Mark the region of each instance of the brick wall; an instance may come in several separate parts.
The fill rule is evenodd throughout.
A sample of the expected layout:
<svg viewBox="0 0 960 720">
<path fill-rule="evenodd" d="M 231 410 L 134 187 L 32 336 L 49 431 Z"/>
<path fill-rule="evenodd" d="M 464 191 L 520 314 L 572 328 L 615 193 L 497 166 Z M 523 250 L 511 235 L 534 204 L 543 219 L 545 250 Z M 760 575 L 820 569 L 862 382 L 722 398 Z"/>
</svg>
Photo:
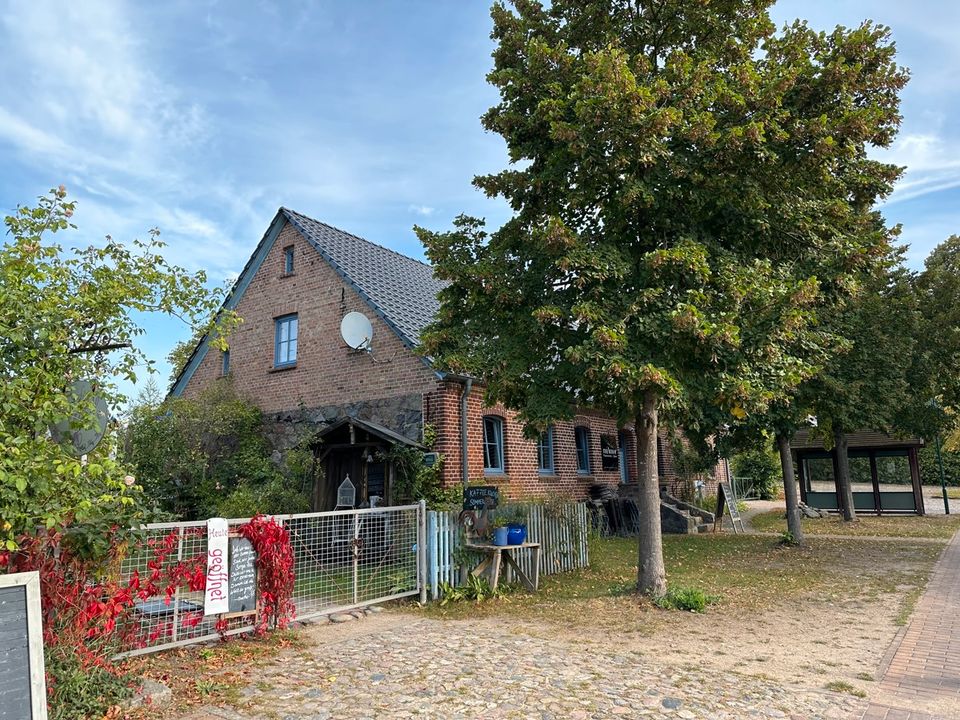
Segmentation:
<svg viewBox="0 0 960 720">
<path fill-rule="evenodd" d="M 584 411 L 577 414 L 572 421 L 558 421 L 553 428 L 554 473 L 544 474 L 538 469 L 537 442 L 524 436 L 521 423 L 517 421 L 516 414 L 499 405 L 488 406 L 483 402 L 483 388 L 474 386 L 468 398 L 468 460 L 470 481 L 499 485 L 502 493 L 512 498 L 559 494 L 581 498 L 587 496 L 590 485 L 597 483 L 616 485 L 620 483 L 620 470 L 603 472 L 600 453 L 600 435 L 618 436 L 618 428 L 615 421 L 596 412 Z M 449 486 L 462 482 L 461 454 L 460 407 L 463 384 L 439 383 L 437 390 L 424 397 L 424 416 L 439 432 L 434 450 L 445 455 L 443 482 Z M 504 433 L 504 472 L 500 474 L 486 474 L 483 465 L 483 418 L 486 414 L 502 417 Z M 590 473 L 581 474 L 577 472 L 575 430 L 578 425 L 589 429 Z M 636 481 L 636 444 L 633 428 L 624 428 L 623 434 L 626 441 L 628 473 L 632 481 Z"/>
<path fill-rule="evenodd" d="M 244 323 L 230 336 L 230 369 L 237 391 L 268 413 L 383 399 L 432 391 L 436 386 L 436 376 L 335 272 L 293 226 L 287 222 L 236 308 Z M 274 369 L 274 317 L 298 313 L 298 348 L 295 368 Z M 343 315 L 352 311 L 362 312 L 373 322 L 373 355 L 351 353 L 344 345 L 338 329 Z M 210 349 L 184 390 L 184 396 L 194 396 L 204 387 L 221 376 L 222 358 L 220 351 Z M 284 275 L 283 252 L 292 245 L 295 254 L 294 273 Z"/>
</svg>

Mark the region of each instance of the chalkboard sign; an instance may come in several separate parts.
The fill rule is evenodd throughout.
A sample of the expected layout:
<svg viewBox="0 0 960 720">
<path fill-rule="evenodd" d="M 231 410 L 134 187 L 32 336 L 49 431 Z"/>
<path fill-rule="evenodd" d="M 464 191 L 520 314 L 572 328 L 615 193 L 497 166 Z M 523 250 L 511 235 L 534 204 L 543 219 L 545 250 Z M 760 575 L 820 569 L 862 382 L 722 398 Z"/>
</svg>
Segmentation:
<svg viewBox="0 0 960 720">
<path fill-rule="evenodd" d="M 228 593 L 230 613 L 241 612 L 251 612 L 256 610 L 256 553 L 250 540 L 246 538 L 230 538 L 229 543 L 229 584 Z"/>
<path fill-rule="evenodd" d="M 499 496 L 499 491 L 497 487 L 493 486 L 467 486 L 464 491 L 464 498 L 463 509 L 466 510 L 478 511 L 494 509 L 498 506 Z"/>
<path fill-rule="evenodd" d="M 607 471 L 615 471 L 619 469 L 619 452 L 616 437 L 611 435 L 601 435 L 600 442 L 602 466 L 602 470 Z"/>
<path fill-rule="evenodd" d="M 736 497 L 729 482 L 720 482 L 719 488 L 715 526 L 722 522 L 722 517 L 724 506 L 728 508 L 735 534 L 739 532 L 745 532 L 742 519 L 737 506 L 738 502 Z"/>
<path fill-rule="evenodd" d="M 46 720 L 47 716 L 40 604 L 40 589 L 38 572 L 0 575 L 0 720 Z"/>
</svg>

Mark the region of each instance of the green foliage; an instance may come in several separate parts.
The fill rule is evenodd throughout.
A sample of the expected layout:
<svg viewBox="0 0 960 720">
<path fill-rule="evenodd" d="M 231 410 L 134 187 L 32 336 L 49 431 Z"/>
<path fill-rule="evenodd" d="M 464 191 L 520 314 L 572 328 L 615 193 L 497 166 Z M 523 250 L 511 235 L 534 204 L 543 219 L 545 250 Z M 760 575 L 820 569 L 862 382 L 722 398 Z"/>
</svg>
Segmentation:
<svg viewBox="0 0 960 720">
<path fill-rule="evenodd" d="M 698 613 L 704 612 L 707 606 L 719 602 L 719 597 L 707 593 L 701 589 L 690 587 L 675 587 L 671 586 L 665 594 L 654 599 L 655 604 L 662 609 L 687 611 Z"/>
<path fill-rule="evenodd" d="M 937 460 L 935 447 L 933 442 L 929 442 L 926 446 L 919 451 L 919 458 L 921 478 L 925 485 L 940 485 L 940 472 Z M 942 449 L 941 453 L 946 484 L 950 486 L 960 486 L 960 452 L 950 451 Z"/>
<path fill-rule="evenodd" d="M 289 451 L 279 466 L 272 457 L 272 449 L 264 433 L 262 413 L 257 407 L 237 395 L 229 379 L 222 379 L 208 388 L 195 399 L 171 398 L 159 402 L 147 393 L 131 410 L 124 446 L 124 458 L 135 468 L 144 492 L 166 512 L 180 518 L 193 519 L 215 516 L 248 517 L 260 512 L 291 513 L 309 511 L 309 495 L 314 483 L 312 456 L 309 450 L 300 448 Z"/>
<path fill-rule="evenodd" d="M 503 586 L 499 585 L 495 591 L 491 589 L 488 580 L 484 577 L 471 575 L 467 576 L 466 584 L 456 587 L 446 583 L 440 583 L 440 605 L 444 606 L 452 602 L 464 602 L 469 601 L 480 604 L 486 600 L 503 597 L 505 591 Z"/>
<path fill-rule="evenodd" d="M 777 489 L 782 483 L 782 475 L 779 457 L 768 445 L 753 449 L 734 456 L 731 461 L 731 469 L 734 476 L 739 480 L 749 481 L 760 498 L 766 500 L 771 500 L 777 498 Z"/>
<path fill-rule="evenodd" d="M 909 273 L 903 266 L 900 252 L 889 253 L 885 263 L 864 280 L 862 291 L 828 321 L 829 326 L 849 343 L 846 351 L 833 356 L 809 387 L 818 420 L 818 431 L 831 444 L 834 431 L 849 432 L 860 429 L 915 429 L 922 432 L 917 411 L 926 407 L 928 400 L 918 396 L 911 382 L 920 330 L 920 317 Z"/>
<path fill-rule="evenodd" d="M 72 649 L 54 647 L 45 649 L 44 663 L 48 676 L 56 679 L 49 691 L 49 716 L 51 720 L 75 720 L 79 718 L 103 718 L 109 709 L 132 696 L 137 683 L 137 678 L 116 671 L 112 668 L 85 665 Z"/>
<path fill-rule="evenodd" d="M 450 233 L 417 230 L 440 277 L 449 280 L 437 321 L 424 336 L 424 350 L 451 370 L 483 374 L 489 399 L 504 402 L 535 428 L 566 415 L 586 396 L 620 418 L 636 418 L 647 390 L 682 406 L 691 419 L 719 427 L 718 415 L 733 418 L 762 411 L 815 370 L 809 349 L 825 342 L 815 324 L 818 309 L 830 295 L 843 294 L 890 235 L 862 210 L 890 190 L 900 168 L 867 159 L 866 147 L 889 144 L 900 120 L 897 95 L 907 76 L 894 62 L 888 30 L 870 24 L 820 35 L 799 22 L 776 32 L 763 1 L 732 7 L 706 3 L 690 14 L 688 2 L 671 1 L 650 17 L 615 3 L 562 0 L 545 7 L 536 1 L 494 6 L 495 66 L 488 79 L 501 91 L 501 102 L 486 113 L 483 126 L 505 138 L 513 166 L 497 174 L 475 178 L 476 186 L 511 203 L 516 215 L 492 234 L 475 218 L 459 217 Z"/>
<path fill-rule="evenodd" d="M 785 530 L 780 532 L 779 540 L 780 544 L 786 546 L 794 546 L 799 545 L 793 533 L 788 530 Z"/>
<path fill-rule="evenodd" d="M 960 236 L 953 235 L 935 248 L 925 261 L 924 269 L 916 279 L 919 307 L 922 318 L 922 334 L 923 361 L 926 366 L 927 376 L 933 380 L 928 393 L 931 398 L 937 397 L 942 406 L 956 410 L 960 409 L 960 305 L 957 301 L 960 296 Z"/>
<path fill-rule="evenodd" d="M 524 506 L 514 503 L 507 503 L 497 508 L 494 512 L 495 519 L 502 522 L 503 525 L 526 525 L 528 521 L 529 512 Z"/>
<path fill-rule="evenodd" d="M 405 445 L 396 444 L 381 454 L 383 460 L 394 463 L 396 470 L 394 492 L 398 502 L 412 502 L 425 499 L 430 509 L 439 510 L 459 509 L 463 498 L 461 486 L 444 488 L 442 484 L 442 469 L 445 458 L 440 454 L 434 465 L 429 467 L 425 464 L 423 450 Z M 428 447 L 432 446 L 436 438 L 436 430 L 428 424 L 424 429 L 424 444 Z"/>
<path fill-rule="evenodd" d="M 125 482 L 126 470 L 113 459 L 115 439 L 111 436 L 83 461 L 49 438 L 47 427 L 70 417 L 74 430 L 94 427 L 95 414 L 92 402 L 66 393 L 70 381 L 89 379 L 113 408 L 125 401 L 117 389 L 116 379 L 133 380 L 141 366 L 152 371 L 152 364 L 136 343 L 144 331 L 139 322 L 144 313 L 158 312 L 178 317 L 198 326 L 221 304 L 221 293 L 208 291 L 203 273 L 192 274 L 167 262 L 156 231 L 151 231 L 148 240 L 120 243 L 110 238 L 89 247 L 65 248 L 51 239 L 56 234 L 69 233 L 74 206 L 62 186 L 41 198 L 35 208 L 21 206 L 4 220 L 9 235 L 0 249 L 0 414 L 0 544 L 13 548 L 16 535 L 59 525 L 73 525 L 112 518 L 115 523 L 137 521 L 140 496 L 134 484 Z M 223 328 L 231 327 L 235 317 L 226 313 Z"/>
</svg>

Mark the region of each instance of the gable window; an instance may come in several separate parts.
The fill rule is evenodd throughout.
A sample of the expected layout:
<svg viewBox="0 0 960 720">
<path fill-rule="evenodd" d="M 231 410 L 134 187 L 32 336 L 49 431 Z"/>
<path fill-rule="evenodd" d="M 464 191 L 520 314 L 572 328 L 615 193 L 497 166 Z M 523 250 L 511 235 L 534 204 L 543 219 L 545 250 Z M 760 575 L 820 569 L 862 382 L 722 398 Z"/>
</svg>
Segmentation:
<svg viewBox="0 0 960 720">
<path fill-rule="evenodd" d="M 284 249 L 284 274 L 292 274 L 294 271 L 294 246 L 289 246 Z"/>
<path fill-rule="evenodd" d="M 484 469 L 485 473 L 492 474 L 504 473 L 503 419 L 495 416 L 483 416 L 483 435 Z"/>
<path fill-rule="evenodd" d="M 297 354 L 298 322 L 298 316 L 293 314 L 275 318 L 275 346 L 274 367 L 281 367 L 295 365 Z"/>
<path fill-rule="evenodd" d="M 229 374 L 230 370 L 230 352 L 228 348 L 222 352 L 222 363 L 221 374 L 225 376 Z"/>
<path fill-rule="evenodd" d="M 577 472 L 580 474 L 590 474 L 590 445 L 589 440 L 590 428 L 581 426 L 575 428 L 575 437 L 577 464 Z"/>
<path fill-rule="evenodd" d="M 544 433 L 541 433 L 538 439 L 538 469 L 541 474 L 553 474 L 554 468 L 553 426 L 549 426 Z"/>
</svg>

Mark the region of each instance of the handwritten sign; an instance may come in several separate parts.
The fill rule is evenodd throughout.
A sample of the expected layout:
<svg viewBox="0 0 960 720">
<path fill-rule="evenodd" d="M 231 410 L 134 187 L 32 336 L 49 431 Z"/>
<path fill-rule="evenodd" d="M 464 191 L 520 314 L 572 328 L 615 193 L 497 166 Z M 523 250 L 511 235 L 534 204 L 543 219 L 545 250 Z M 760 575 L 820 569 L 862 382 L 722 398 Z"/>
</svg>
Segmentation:
<svg viewBox="0 0 960 720">
<path fill-rule="evenodd" d="M 494 509 L 498 506 L 499 498 L 499 491 L 497 487 L 493 486 L 467 486 L 464 491 L 464 497 L 463 510 L 469 510 L 478 511 Z"/>
<path fill-rule="evenodd" d="M 736 497 L 729 482 L 720 482 L 717 503 L 717 508 L 715 526 L 721 522 L 724 506 L 728 508 L 735 534 L 744 531 L 743 522 L 738 507 L 738 502 Z"/>
<path fill-rule="evenodd" d="M 256 611 L 256 553 L 250 540 L 246 538 L 230 538 L 229 543 L 229 587 L 228 592 L 230 613 Z"/>
<path fill-rule="evenodd" d="M 207 562 L 206 583 L 204 605 L 204 615 L 210 615 L 228 612 L 229 606 L 228 534 L 228 524 L 225 518 L 212 518 L 207 520 Z"/>
<path fill-rule="evenodd" d="M 619 452 L 616 437 L 611 435 L 601 435 L 600 439 L 602 470 L 607 471 L 615 471 L 619 469 Z"/>
</svg>

